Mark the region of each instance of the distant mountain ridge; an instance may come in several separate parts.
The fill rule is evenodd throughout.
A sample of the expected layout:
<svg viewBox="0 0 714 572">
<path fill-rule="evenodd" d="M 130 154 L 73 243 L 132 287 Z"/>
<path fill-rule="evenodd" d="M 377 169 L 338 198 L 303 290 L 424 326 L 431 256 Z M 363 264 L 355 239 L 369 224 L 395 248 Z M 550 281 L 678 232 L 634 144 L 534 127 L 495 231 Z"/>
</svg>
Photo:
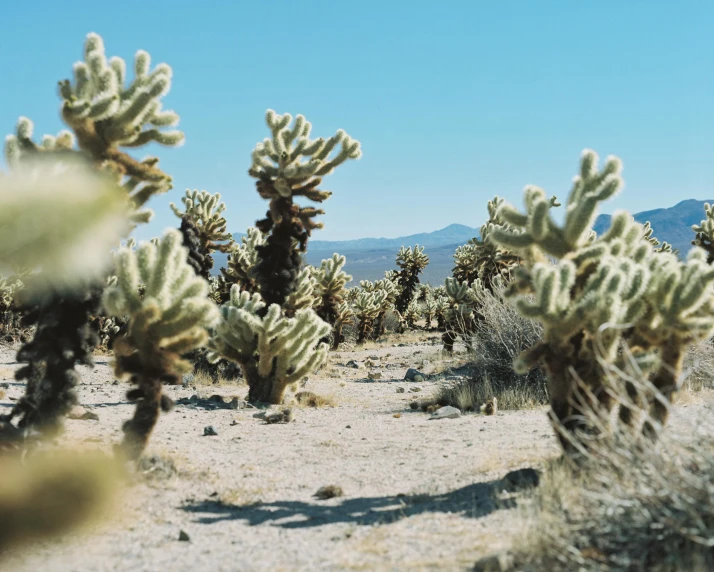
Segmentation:
<svg viewBox="0 0 714 572">
<path fill-rule="evenodd" d="M 705 202 L 714 203 L 712 199 L 706 200 L 686 199 L 669 208 L 661 208 L 637 213 L 633 215 L 635 220 L 640 223 L 650 222 L 653 229 L 653 234 L 658 240 L 667 242 L 680 251 L 681 255 L 685 255 L 692 247 L 691 243 L 694 238 L 694 233 L 691 227 L 695 224 L 699 224 L 705 217 L 704 206 Z M 611 215 L 599 215 L 593 227 L 599 235 L 610 227 Z"/>
<path fill-rule="evenodd" d="M 336 252 L 345 256 L 347 260 L 345 271 L 353 276 L 353 281 L 349 286 L 357 285 L 360 280 L 374 280 L 382 278 L 387 270 L 396 269 L 395 258 L 400 246 L 423 246 L 431 261 L 423 273 L 422 282 L 439 286 L 451 273 L 454 265 L 453 254 L 457 247 L 479 235 L 479 229 L 459 224 L 453 224 L 437 231 L 394 238 L 367 238 L 337 241 L 311 240 L 308 245 L 307 262 L 318 267 L 322 260 Z M 667 241 L 683 255 L 689 251 L 694 235 L 691 226 L 705 219 L 704 202 L 714 203 L 714 199 L 706 200 L 686 199 L 671 207 L 645 211 L 634 214 L 635 220 L 641 223 L 650 221 L 655 235 L 661 241 Z M 609 228 L 611 215 L 598 215 L 593 228 L 600 234 Z M 214 275 L 226 262 L 226 254 L 215 253 Z M 243 233 L 235 233 L 234 239 L 239 241 Z"/>
</svg>

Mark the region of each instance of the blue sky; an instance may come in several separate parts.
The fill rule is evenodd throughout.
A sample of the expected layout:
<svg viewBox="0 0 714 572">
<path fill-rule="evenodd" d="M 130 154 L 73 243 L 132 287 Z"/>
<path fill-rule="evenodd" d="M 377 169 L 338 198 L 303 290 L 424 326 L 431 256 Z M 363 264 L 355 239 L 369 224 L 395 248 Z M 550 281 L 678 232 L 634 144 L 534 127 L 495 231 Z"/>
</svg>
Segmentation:
<svg viewBox="0 0 714 572">
<path fill-rule="evenodd" d="M 0 134 L 11 133 L 20 114 L 34 120 L 37 137 L 61 130 L 56 81 L 71 77 L 72 64 L 81 58 L 85 35 L 93 30 L 103 36 L 108 56 L 119 55 L 131 65 L 136 49 L 147 49 L 154 63 L 165 62 L 172 66 L 175 80 L 163 107 L 178 111 L 187 140 L 182 149 L 154 148 L 138 153 L 159 155 L 163 169 L 174 177 L 175 189 L 151 202 L 156 218 L 136 235 L 147 239 L 178 223 L 167 204 L 179 201 L 187 187 L 222 193 L 231 231 L 243 231 L 266 212 L 267 203 L 258 197 L 248 171 L 253 146 L 269 134 L 263 118 L 267 109 L 304 115 L 313 125 L 312 137 L 330 136 L 340 127 L 362 143 L 363 157 L 342 166 L 321 185 L 335 194 L 325 203 L 324 229 L 313 236 L 323 240 L 397 236 L 438 229 L 455 222 L 477 227 L 486 219 L 486 201 L 497 193 L 520 206 L 523 186 L 534 183 L 564 198 L 584 147 L 619 156 L 624 162 L 625 191 L 605 209 L 625 208 L 633 212 L 672 205 L 685 198 L 714 199 L 714 2 L 635 0 L 374 1 L 158 2 L 127 0 L 117 2 L 35 0 L 4 3 L 0 16 Z"/>
</svg>

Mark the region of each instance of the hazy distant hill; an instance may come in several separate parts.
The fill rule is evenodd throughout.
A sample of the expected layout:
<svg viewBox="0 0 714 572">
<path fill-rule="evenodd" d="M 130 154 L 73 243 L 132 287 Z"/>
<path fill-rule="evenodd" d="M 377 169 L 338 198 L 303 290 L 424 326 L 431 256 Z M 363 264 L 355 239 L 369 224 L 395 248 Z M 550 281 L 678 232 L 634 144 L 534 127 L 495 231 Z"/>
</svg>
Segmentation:
<svg viewBox="0 0 714 572">
<path fill-rule="evenodd" d="M 686 199 L 672 207 L 640 212 L 633 215 L 636 221 L 642 223 L 649 221 L 654 231 L 654 235 L 661 241 L 667 241 L 675 248 L 680 250 L 681 254 L 686 254 L 690 249 L 694 234 L 691 228 L 692 224 L 698 224 L 705 218 L 704 207 L 705 202 L 713 203 L 713 200 L 702 201 L 693 199 Z M 611 215 L 599 215 L 593 229 L 600 234 L 609 227 Z"/>
<path fill-rule="evenodd" d="M 422 282 L 434 285 L 442 284 L 445 278 L 450 275 L 453 267 L 453 254 L 456 248 L 478 235 L 478 230 L 464 225 L 452 224 L 441 230 L 395 238 L 366 238 L 343 241 L 310 240 L 308 247 L 307 262 L 318 267 L 322 259 L 329 258 L 335 251 L 347 257 L 346 271 L 354 276 L 353 285 L 364 279 L 373 280 L 382 278 L 386 270 L 396 269 L 395 260 L 396 254 L 401 246 L 413 246 L 417 244 L 424 246 L 430 262 L 423 275 Z M 636 213 L 634 217 L 639 222 L 650 221 L 657 238 L 668 242 L 684 254 L 689 250 L 694 234 L 690 227 L 704 219 L 704 202 L 714 202 L 687 199 L 672 207 Z M 609 227 L 611 215 L 599 215 L 593 228 L 600 234 Z M 226 264 L 226 256 L 218 252 L 215 257 L 214 273 Z M 237 233 L 233 237 L 239 241 L 242 235 Z"/>
</svg>

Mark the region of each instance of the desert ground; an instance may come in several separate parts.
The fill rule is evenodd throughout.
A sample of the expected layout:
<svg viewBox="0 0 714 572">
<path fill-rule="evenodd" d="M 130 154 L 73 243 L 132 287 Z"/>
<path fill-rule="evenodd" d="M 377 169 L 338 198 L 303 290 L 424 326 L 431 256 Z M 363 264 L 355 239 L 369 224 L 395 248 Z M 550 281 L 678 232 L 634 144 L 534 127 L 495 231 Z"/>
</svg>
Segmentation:
<svg viewBox="0 0 714 572">
<path fill-rule="evenodd" d="M 161 416 L 141 466 L 119 494 L 110 519 L 52 541 L 37 542 L 0 557 L 0 569 L 10 571 L 108 571 L 399 570 L 467 570 L 480 558 L 506 548 L 522 526 L 514 500 L 528 491 L 514 489 L 506 474 L 519 468 L 539 468 L 560 453 L 544 408 L 521 411 L 500 411 L 492 417 L 470 412 L 453 419 L 431 419 L 429 414 L 410 409 L 410 402 L 434 393 L 439 384 L 455 382 L 468 373 L 469 355 L 459 346 L 453 356 L 443 356 L 438 336 L 425 333 L 388 337 L 383 343 L 331 354 L 329 364 L 307 381 L 304 388 L 333 402 L 320 408 L 296 406 L 294 420 L 286 424 L 269 424 L 259 417 L 262 411 L 244 404 L 247 387 L 238 383 L 207 385 L 192 381 L 165 389 L 177 403 L 173 411 Z M 130 418 L 134 407 L 125 398 L 128 383 L 114 381 L 110 357 L 98 355 L 95 368 L 81 367 L 80 404 L 99 419 L 68 419 L 61 445 L 109 451 L 120 439 L 122 422 Z M 696 426 L 714 429 L 714 397 L 708 392 L 685 397 L 674 407 L 670 430 L 684 436 Z M 25 390 L 13 377 L 16 347 L 0 347 L 0 379 L 6 392 L 0 406 L 5 411 Z M 343 495 L 327 499 L 316 498 L 316 491 L 325 486 L 340 487 Z M 404 381 L 410 366 L 428 374 L 423 382 Z M 217 435 L 203 435 L 209 425 Z M 360 367 L 346 365 L 354 359 Z"/>
</svg>

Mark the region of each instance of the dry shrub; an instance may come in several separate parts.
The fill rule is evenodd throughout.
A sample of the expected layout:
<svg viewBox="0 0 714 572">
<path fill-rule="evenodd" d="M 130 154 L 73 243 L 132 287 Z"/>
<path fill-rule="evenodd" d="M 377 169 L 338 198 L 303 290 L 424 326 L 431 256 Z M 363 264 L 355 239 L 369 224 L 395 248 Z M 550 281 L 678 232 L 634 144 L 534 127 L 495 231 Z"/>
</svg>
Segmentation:
<svg viewBox="0 0 714 572">
<path fill-rule="evenodd" d="M 544 397 L 545 389 L 539 385 L 523 383 L 510 385 L 493 383 L 486 374 L 479 379 L 462 381 L 454 384 L 441 386 L 435 398 L 428 400 L 428 405 L 451 406 L 456 407 L 462 411 L 478 411 L 481 405 L 495 397 L 498 401 L 498 407 L 502 410 L 518 410 L 538 408 L 547 403 Z"/>
<path fill-rule="evenodd" d="M 610 432 L 598 432 L 605 427 L 603 416 L 591 409 L 585 415 L 584 441 L 587 445 L 577 466 L 562 460 L 549 465 L 533 495 L 519 501 L 520 514 L 524 528 L 519 538 L 514 541 L 508 568 L 516 570 L 652 570 L 661 571 L 714 569 L 714 438 L 704 430 L 697 433 L 694 422 L 685 441 L 663 432 L 656 442 L 644 439 L 638 426 L 633 430 L 622 424 L 612 423 Z M 610 383 L 611 391 L 620 402 L 635 407 L 619 384 Z M 646 421 L 655 423 L 644 409 L 637 409 L 640 424 Z M 656 391 L 647 381 L 637 384 L 641 393 Z M 619 371 L 620 381 L 625 375 Z"/>
<path fill-rule="evenodd" d="M 295 394 L 294 398 L 297 404 L 304 407 L 327 407 L 325 406 L 334 407 L 336 404 L 335 399 L 331 396 L 324 396 L 316 394 L 310 391 L 301 391 Z"/>
<path fill-rule="evenodd" d="M 434 400 L 440 405 L 451 405 L 465 411 L 475 410 L 487 400 L 497 396 L 500 410 L 513 410 L 533 408 L 549 404 L 545 375 L 538 369 L 531 370 L 527 375 L 518 375 L 513 370 L 514 359 L 523 351 L 538 342 L 542 335 L 542 326 L 537 322 L 521 317 L 515 309 L 503 295 L 503 287 L 496 286 L 493 292 L 484 292 L 479 310 L 482 318 L 461 333 L 474 357 L 472 367 L 475 372 L 472 379 L 450 386 L 444 386 Z"/>
<path fill-rule="evenodd" d="M 714 389 L 714 338 L 692 345 L 686 355 L 684 365 L 684 378 L 683 389 L 687 391 L 700 391 L 704 389 Z"/>
</svg>

